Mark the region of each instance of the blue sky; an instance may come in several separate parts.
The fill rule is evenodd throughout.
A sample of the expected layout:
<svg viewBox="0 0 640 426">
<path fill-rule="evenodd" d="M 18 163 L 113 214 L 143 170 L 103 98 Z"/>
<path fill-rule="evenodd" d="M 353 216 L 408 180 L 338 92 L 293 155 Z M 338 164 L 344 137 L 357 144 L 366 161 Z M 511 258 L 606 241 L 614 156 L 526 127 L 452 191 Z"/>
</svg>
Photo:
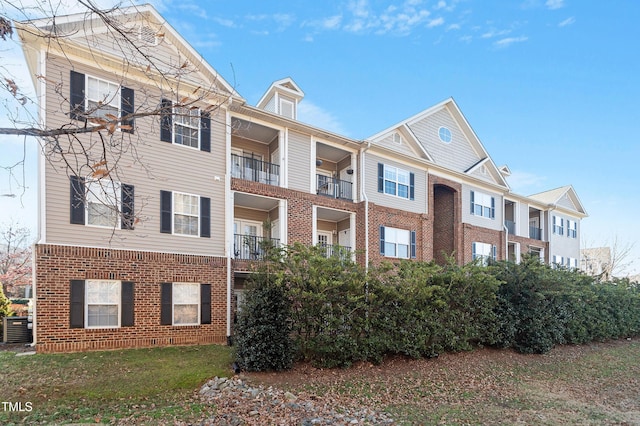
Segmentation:
<svg viewBox="0 0 640 426">
<path fill-rule="evenodd" d="M 358 139 L 366 138 L 447 98 L 453 97 L 497 165 L 507 164 L 513 172 L 509 182 L 514 192 L 527 195 L 572 183 L 590 216 L 583 221 L 582 236 L 588 247 L 609 244 L 617 237 L 619 245 L 635 244 L 633 271 L 640 272 L 640 229 L 635 222 L 640 206 L 638 167 L 640 124 L 640 58 L 636 46 L 640 37 L 640 2 L 630 1 L 526 0 L 506 1 L 484 0 L 413 0 L 394 2 L 373 0 L 281 1 L 222 1 L 160 0 L 152 2 L 163 16 L 253 106 L 273 81 L 291 76 L 307 95 L 300 105 L 300 120 Z M 27 167 L 29 187 L 20 205 L 19 198 L 0 198 L 0 223 L 12 216 L 35 228 L 35 183 L 33 168 Z M 0 166 L 7 165 L 23 145 L 10 141 L 1 145 Z M 0 194 L 9 192 L 7 172 L 0 168 Z M 34 164 L 35 149 L 31 148 L 28 160 Z"/>
</svg>

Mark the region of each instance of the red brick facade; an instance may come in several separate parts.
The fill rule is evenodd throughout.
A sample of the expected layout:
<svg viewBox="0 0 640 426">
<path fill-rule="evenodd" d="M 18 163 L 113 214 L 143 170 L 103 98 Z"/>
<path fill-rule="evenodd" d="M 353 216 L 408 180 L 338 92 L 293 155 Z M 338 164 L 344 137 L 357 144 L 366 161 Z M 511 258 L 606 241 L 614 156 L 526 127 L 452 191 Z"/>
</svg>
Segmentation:
<svg viewBox="0 0 640 426">
<path fill-rule="evenodd" d="M 35 249 L 36 273 L 37 338 L 36 351 L 41 352 L 64 352 L 160 346 L 215 343 L 222 344 L 226 343 L 227 282 L 225 258 L 201 256 L 48 245 L 37 245 Z M 134 282 L 134 325 L 129 327 L 97 329 L 70 328 L 70 280 L 80 280 L 101 279 L 129 281 Z M 160 325 L 160 287 L 162 282 L 194 282 L 211 284 L 211 323 L 194 326 Z"/>
</svg>

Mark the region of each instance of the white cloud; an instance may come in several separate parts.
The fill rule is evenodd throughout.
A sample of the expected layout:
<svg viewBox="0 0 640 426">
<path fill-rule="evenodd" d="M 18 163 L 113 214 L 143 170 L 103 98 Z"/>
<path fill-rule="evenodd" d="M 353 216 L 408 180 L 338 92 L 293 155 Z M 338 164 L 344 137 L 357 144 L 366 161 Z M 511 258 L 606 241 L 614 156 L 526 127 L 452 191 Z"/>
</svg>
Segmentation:
<svg viewBox="0 0 640 426">
<path fill-rule="evenodd" d="M 339 28 L 342 21 L 342 15 L 337 15 L 330 17 L 326 18 L 321 21 L 321 26 L 323 29 L 332 30 L 337 29 Z"/>
<path fill-rule="evenodd" d="M 459 24 L 451 24 L 447 27 L 447 31 L 455 30 L 459 30 L 461 29 L 461 25 Z"/>
<path fill-rule="evenodd" d="M 519 36 L 521 37 L 511 37 L 505 38 L 498 40 L 494 43 L 494 45 L 500 48 L 505 48 L 515 43 L 517 43 L 524 42 L 528 40 L 528 37 L 524 36 Z"/>
<path fill-rule="evenodd" d="M 570 25 L 572 25 L 576 21 L 574 17 L 570 17 L 562 21 L 558 24 L 558 27 L 564 27 Z"/>
<path fill-rule="evenodd" d="M 547 0 L 545 4 L 546 7 L 552 10 L 559 9 L 563 7 L 564 7 L 564 0 Z"/>
<path fill-rule="evenodd" d="M 508 182 L 513 191 L 518 194 L 525 195 L 536 193 L 544 189 L 544 185 L 546 180 L 546 177 L 528 172 L 524 171 L 512 171 L 512 174 L 507 179 Z"/>
<path fill-rule="evenodd" d="M 445 8 L 447 5 L 445 1 L 441 0 L 434 6 L 435 11 L 436 10 L 439 10 Z"/>
<path fill-rule="evenodd" d="M 502 36 L 509 34 L 512 30 L 501 30 L 499 31 L 494 28 L 491 28 L 491 29 L 481 35 L 481 38 L 492 38 Z"/>
<path fill-rule="evenodd" d="M 345 129 L 336 116 L 320 107 L 305 99 L 305 100 L 298 105 L 298 120 L 316 127 L 328 130 L 341 135 L 346 135 Z"/>
<path fill-rule="evenodd" d="M 430 20 L 428 24 L 427 25 L 428 28 L 431 28 L 443 25 L 444 23 L 444 18 L 440 17 L 435 19 Z"/>
</svg>

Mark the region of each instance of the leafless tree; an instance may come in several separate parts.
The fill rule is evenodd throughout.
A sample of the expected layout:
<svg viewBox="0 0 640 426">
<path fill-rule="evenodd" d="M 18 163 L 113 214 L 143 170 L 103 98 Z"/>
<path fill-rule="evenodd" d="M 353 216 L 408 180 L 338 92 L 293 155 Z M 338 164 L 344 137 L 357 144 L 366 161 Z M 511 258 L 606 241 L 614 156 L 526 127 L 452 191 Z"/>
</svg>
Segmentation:
<svg viewBox="0 0 640 426">
<path fill-rule="evenodd" d="M 0 47 L 19 37 L 22 45 L 33 45 L 55 54 L 72 64 L 66 52 L 72 52 L 79 36 L 95 61 L 94 66 L 109 72 L 110 79 L 121 86 L 135 89 L 135 102 L 122 92 L 117 95 L 122 106 L 113 107 L 114 99 L 113 93 L 88 102 L 86 97 L 75 98 L 68 76 L 42 75 L 31 76 L 34 86 L 46 84 L 48 98 L 55 94 L 57 111 L 46 110 L 48 114 L 66 118 L 61 121 L 42 120 L 37 112 L 38 102 L 30 87 L 21 87 L 16 71 L 0 65 L 0 94 L 3 98 L 8 121 L 0 122 L 0 135 L 23 137 L 23 144 L 37 143 L 47 161 L 66 170 L 66 174 L 91 178 L 108 185 L 101 187 L 102 192 L 112 190 L 109 184 L 120 180 L 118 175 L 123 158 L 143 169 L 152 178 L 154 173 L 139 155 L 139 148 L 144 142 L 135 129 L 137 119 L 152 120 L 156 128 L 162 128 L 165 117 L 190 116 L 196 105 L 200 107 L 200 113 L 210 115 L 222 104 L 229 101 L 236 92 L 215 78 L 203 79 L 203 74 L 209 67 L 201 56 L 187 52 L 170 57 L 158 55 L 156 46 L 167 37 L 161 25 L 132 22 L 132 13 L 141 10 L 132 3 L 125 7 L 120 4 L 103 11 L 93 0 L 77 0 L 73 12 L 84 13 L 83 19 L 71 21 L 63 19 L 68 12 L 61 0 L 32 1 L 18 0 L 0 5 Z M 12 181 L 24 186 L 24 158 L 12 164 L 0 164 Z M 165 103 L 158 98 L 157 93 L 161 93 Z M 130 220 L 137 221 L 141 217 L 137 215 Z M 136 210 L 144 204 L 136 203 Z M 77 196 L 88 197 L 87 192 Z"/>
<path fill-rule="evenodd" d="M 583 270 L 601 280 L 609 280 L 614 277 L 619 278 L 623 278 L 629 276 L 629 270 L 637 259 L 633 258 L 635 246 L 635 242 L 621 242 L 618 236 L 616 235 L 602 245 L 596 247 L 587 239 L 583 240 L 582 258 Z"/>
<path fill-rule="evenodd" d="M 31 283 L 31 238 L 29 229 L 13 222 L 8 224 L 4 224 L 0 229 L 0 282 L 7 297 L 15 297 L 24 296 L 24 288 Z"/>
</svg>

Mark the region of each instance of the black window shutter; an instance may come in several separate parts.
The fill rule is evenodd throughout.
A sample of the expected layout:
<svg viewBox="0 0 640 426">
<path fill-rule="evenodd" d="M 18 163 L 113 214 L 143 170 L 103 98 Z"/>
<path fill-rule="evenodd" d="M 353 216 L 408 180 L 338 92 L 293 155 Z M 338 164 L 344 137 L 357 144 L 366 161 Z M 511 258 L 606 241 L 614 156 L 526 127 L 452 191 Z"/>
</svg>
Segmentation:
<svg viewBox="0 0 640 426">
<path fill-rule="evenodd" d="M 173 128 L 172 115 L 172 102 L 166 99 L 162 99 L 161 102 L 160 124 L 161 128 L 160 137 L 162 141 L 172 143 L 172 132 Z"/>
<path fill-rule="evenodd" d="M 201 284 L 201 324 L 211 324 L 211 284 Z"/>
<path fill-rule="evenodd" d="M 84 328 L 84 310 L 85 288 L 85 280 L 70 280 L 70 328 Z"/>
<path fill-rule="evenodd" d="M 410 238 L 411 238 L 410 243 L 411 243 L 410 250 L 410 257 L 412 258 L 416 258 L 416 231 L 411 231 Z"/>
<path fill-rule="evenodd" d="M 415 175 L 414 173 L 410 173 L 410 181 L 409 196 L 410 200 L 414 200 L 415 196 Z"/>
<path fill-rule="evenodd" d="M 172 283 L 161 283 L 161 310 L 160 321 L 161 325 L 172 325 Z"/>
<path fill-rule="evenodd" d="M 385 228 L 384 226 L 380 226 L 380 254 L 384 256 L 385 254 Z"/>
<path fill-rule="evenodd" d="M 200 130 L 200 147 L 201 151 L 211 152 L 211 119 L 209 113 L 204 113 L 201 115 Z"/>
<path fill-rule="evenodd" d="M 210 198 L 204 197 L 200 197 L 200 237 L 204 237 L 209 238 L 211 237 L 210 228 Z"/>
<path fill-rule="evenodd" d="M 126 87 L 121 87 L 121 116 L 123 117 L 134 113 L 134 90 Z M 129 133 L 134 133 L 134 118 L 129 118 L 127 119 L 123 119 L 121 123 L 123 127 L 121 131 Z"/>
<path fill-rule="evenodd" d="M 133 230 L 134 228 L 135 217 L 134 214 L 134 185 L 122 184 L 121 187 L 121 198 L 122 208 L 121 227 L 122 229 Z"/>
<path fill-rule="evenodd" d="M 77 120 L 85 120 L 84 114 L 85 110 L 84 106 L 85 102 L 85 75 L 72 70 L 70 72 L 70 118 Z"/>
<path fill-rule="evenodd" d="M 471 214 L 474 214 L 474 191 L 472 191 L 470 192 L 471 208 Z"/>
<path fill-rule="evenodd" d="M 84 178 L 76 176 L 70 176 L 70 223 L 84 225 L 85 223 L 85 191 Z"/>
<path fill-rule="evenodd" d="M 123 281 L 121 285 L 121 326 L 123 327 L 134 326 L 134 283 L 129 281 Z"/>
<path fill-rule="evenodd" d="M 378 163 L 378 192 L 384 192 L 384 164 L 380 163 Z"/>
<path fill-rule="evenodd" d="M 495 197 L 491 197 L 491 219 L 495 219 Z"/>
<path fill-rule="evenodd" d="M 160 191 L 160 233 L 172 233 L 172 193 L 169 191 Z"/>
</svg>

